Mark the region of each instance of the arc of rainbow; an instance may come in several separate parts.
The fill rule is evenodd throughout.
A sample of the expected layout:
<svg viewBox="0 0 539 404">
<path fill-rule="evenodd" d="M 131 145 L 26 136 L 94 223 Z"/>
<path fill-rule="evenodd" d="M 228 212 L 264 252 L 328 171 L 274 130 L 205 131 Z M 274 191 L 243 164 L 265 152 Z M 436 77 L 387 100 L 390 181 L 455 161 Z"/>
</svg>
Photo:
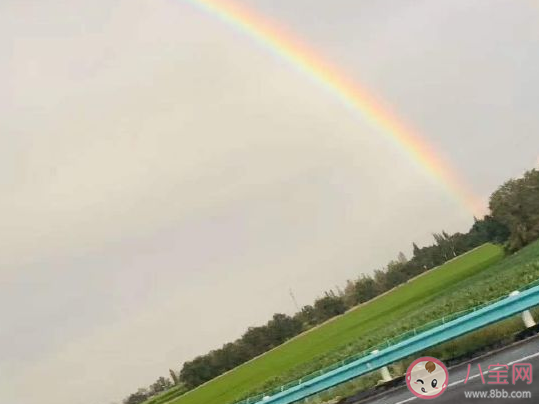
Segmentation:
<svg viewBox="0 0 539 404">
<path fill-rule="evenodd" d="M 397 143 L 410 157 L 418 165 L 432 177 L 439 182 L 467 208 L 474 213 L 482 213 L 484 209 L 482 200 L 472 192 L 465 182 L 428 142 L 411 130 L 375 97 L 298 39 L 293 34 L 244 6 L 229 0 L 184 0 L 193 5 L 222 20 L 237 29 L 244 32 L 289 62 L 295 67 L 308 75 L 335 95 L 347 106 L 357 112 L 372 125 L 392 141 Z"/>
</svg>

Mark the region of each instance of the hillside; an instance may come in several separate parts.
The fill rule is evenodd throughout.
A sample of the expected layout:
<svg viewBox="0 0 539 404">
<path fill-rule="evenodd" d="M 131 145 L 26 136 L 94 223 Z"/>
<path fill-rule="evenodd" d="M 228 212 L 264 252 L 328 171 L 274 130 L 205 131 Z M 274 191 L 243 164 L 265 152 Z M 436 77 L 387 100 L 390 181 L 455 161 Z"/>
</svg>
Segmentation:
<svg viewBox="0 0 539 404">
<path fill-rule="evenodd" d="M 174 404 L 220 404 L 231 403 L 242 397 L 248 392 L 261 387 L 270 380 L 312 361 L 316 358 L 352 343 L 359 338 L 380 329 L 389 327 L 397 320 L 420 307 L 438 295 L 467 278 L 477 274 L 504 257 L 501 248 L 492 244 L 486 244 L 478 248 L 454 259 L 441 266 L 426 273 L 365 304 L 361 305 L 341 316 L 295 338 L 267 353 L 189 392 L 173 401 Z"/>
</svg>

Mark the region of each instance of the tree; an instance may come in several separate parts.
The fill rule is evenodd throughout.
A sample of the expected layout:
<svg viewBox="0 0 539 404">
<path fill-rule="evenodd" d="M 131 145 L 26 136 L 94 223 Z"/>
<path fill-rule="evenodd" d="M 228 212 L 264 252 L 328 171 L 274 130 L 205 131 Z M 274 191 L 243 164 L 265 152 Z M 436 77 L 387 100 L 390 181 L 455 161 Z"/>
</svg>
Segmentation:
<svg viewBox="0 0 539 404">
<path fill-rule="evenodd" d="M 438 247 L 438 251 L 442 256 L 445 261 L 457 256 L 454 246 L 454 241 L 452 237 L 447 232 L 443 231 L 440 233 L 432 233 Z"/>
<path fill-rule="evenodd" d="M 246 344 L 252 356 L 255 356 L 260 354 L 271 348 L 271 340 L 268 335 L 266 327 L 261 326 L 259 327 L 251 327 L 246 331 L 242 337 L 242 341 Z"/>
<path fill-rule="evenodd" d="M 405 254 L 401 251 L 402 252 L 399 252 L 397 259 L 398 262 L 402 264 L 406 263 L 408 260 Z"/>
<path fill-rule="evenodd" d="M 420 249 L 414 241 L 413 243 L 413 256 L 416 257 L 420 254 Z"/>
<path fill-rule="evenodd" d="M 486 242 L 493 242 L 498 244 L 502 244 L 506 243 L 510 235 L 508 227 L 490 215 L 486 215 L 483 219 L 476 219 L 468 234 L 469 242 L 474 247 L 478 246 Z"/>
<path fill-rule="evenodd" d="M 346 284 L 342 298 L 347 308 L 353 307 L 359 303 L 359 297 L 357 293 L 356 287 L 356 283 L 351 281 L 352 280 L 348 280 Z"/>
<path fill-rule="evenodd" d="M 405 264 L 398 261 L 391 261 L 388 265 L 386 270 L 385 281 L 386 289 L 390 289 L 402 283 L 406 280 L 406 275 L 402 270 Z"/>
<path fill-rule="evenodd" d="M 178 377 L 175 371 L 171 369 L 169 369 L 169 372 L 174 385 L 177 385 L 179 381 L 178 378 Z"/>
<path fill-rule="evenodd" d="M 378 287 L 375 281 L 372 277 L 362 274 L 360 278 L 356 281 L 355 285 L 356 293 L 358 297 L 358 302 L 362 303 L 372 299 L 382 292 Z"/>
<path fill-rule="evenodd" d="M 129 396 L 124 400 L 124 404 L 138 404 L 142 403 L 147 400 L 148 396 L 149 398 L 148 391 L 143 388 L 139 388 L 136 393 L 134 393 Z"/>
<path fill-rule="evenodd" d="M 211 365 L 210 354 L 198 357 L 191 361 L 185 362 L 180 372 L 179 380 L 189 388 L 193 388 L 217 376 L 215 369 Z"/>
<path fill-rule="evenodd" d="M 383 293 L 389 289 L 389 287 L 387 283 L 387 274 L 384 270 L 376 269 L 378 270 L 374 270 L 374 278 L 373 278 L 376 285 L 376 289 L 379 293 Z"/>
<path fill-rule="evenodd" d="M 169 389 L 173 386 L 173 383 L 169 379 L 162 376 L 161 376 L 150 386 L 149 391 L 151 395 L 155 395 L 161 392 L 165 391 Z"/>
<path fill-rule="evenodd" d="M 296 319 L 295 319 L 284 314 L 276 313 L 278 314 L 274 314 L 272 320 L 269 321 L 267 325 L 268 334 L 271 341 L 271 345 L 274 347 L 279 345 L 287 340 L 292 337 L 300 333 L 302 329 L 302 323 Z"/>
<path fill-rule="evenodd" d="M 539 171 L 534 169 L 525 173 L 523 177 L 519 179 L 512 179 L 506 182 L 493 193 L 490 199 L 489 206 L 492 213 L 492 217 L 504 225 L 509 229 L 510 233 L 506 247 L 511 251 L 516 251 L 539 237 Z"/>
<path fill-rule="evenodd" d="M 317 324 L 316 311 L 312 305 L 307 305 L 302 307 L 301 311 L 295 314 L 294 317 L 302 324 L 304 329 L 307 329 Z"/>
<path fill-rule="evenodd" d="M 332 291 L 326 292 L 325 296 L 315 301 L 314 308 L 316 312 L 317 321 L 320 323 L 335 316 L 342 314 L 346 311 L 346 307 L 342 298 L 335 295 Z"/>
</svg>

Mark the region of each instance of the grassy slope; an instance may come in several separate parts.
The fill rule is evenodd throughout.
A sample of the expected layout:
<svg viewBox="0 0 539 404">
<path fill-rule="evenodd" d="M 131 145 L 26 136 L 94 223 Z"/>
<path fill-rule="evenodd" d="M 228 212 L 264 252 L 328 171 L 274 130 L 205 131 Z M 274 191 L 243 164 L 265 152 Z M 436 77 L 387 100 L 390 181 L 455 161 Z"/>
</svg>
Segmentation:
<svg viewBox="0 0 539 404">
<path fill-rule="evenodd" d="M 235 369 L 224 375 L 192 391 L 173 401 L 174 404 L 226 404 L 232 402 L 246 391 L 251 390 L 277 374 L 289 371 L 300 364 L 308 362 L 319 355 L 329 352 L 352 342 L 361 336 L 374 330 L 389 326 L 396 320 L 403 317 L 410 311 L 420 307 L 436 295 L 443 294 L 446 289 L 462 280 L 483 270 L 504 256 L 500 247 L 487 244 L 413 280 L 384 295 L 284 344 L 264 355 Z"/>
<path fill-rule="evenodd" d="M 424 306 L 412 311 L 394 323 L 391 329 L 382 329 L 374 332 L 374 341 L 382 341 L 391 336 L 424 324 L 426 319 L 438 319 L 445 315 L 467 309 L 507 295 L 512 291 L 520 289 L 525 285 L 539 281 L 539 239 L 518 252 L 446 289 L 446 292 L 431 300 Z M 473 352 L 480 352 L 485 348 L 485 344 L 490 344 L 511 341 L 510 337 L 513 333 L 525 329 L 519 314 L 509 319 L 420 353 L 404 361 L 400 361 L 392 365 L 390 369 L 394 375 L 400 375 L 417 356 L 432 356 L 445 361 L 463 355 L 469 355 Z M 374 386 L 380 378 L 378 373 L 372 377 L 366 376 L 354 380 L 324 394 L 314 400 L 312 404 L 323 402 L 337 396 L 345 397 L 357 392 Z M 346 348 L 345 352 L 332 352 L 328 357 L 334 361 L 336 355 L 356 353 L 372 346 L 372 341 L 365 341 L 365 337 L 361 337 L 353 344 Z M 535 319 L 539 318 L 539 306 L 531 311 Z"/>
</svg>

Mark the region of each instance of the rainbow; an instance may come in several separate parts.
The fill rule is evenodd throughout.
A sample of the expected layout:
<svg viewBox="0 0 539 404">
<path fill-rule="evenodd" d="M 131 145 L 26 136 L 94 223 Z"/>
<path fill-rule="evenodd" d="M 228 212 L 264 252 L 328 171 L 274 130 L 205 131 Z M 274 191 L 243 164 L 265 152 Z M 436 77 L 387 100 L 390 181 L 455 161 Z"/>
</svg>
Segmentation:
<svg viewBox="0 0 539 404">
<path fill-rule="evenodd" d="M 297 69 L 309 76 L 341 100 L 343 104 L 359 114 L 382 134 L 395 143 L 424 171 L 441 184 L 466 208 L 477 215 L 485 210 L 483 201 L 473 193 L 462 178 L 458 174 L 427 141 L 410 129 L 385 106 L 370 93 L 344 74 L 288 31 L 250 9 L 231 0 L 184 0 L 223 21 L 254 39 L 291 64 Z"/>
</svg>

